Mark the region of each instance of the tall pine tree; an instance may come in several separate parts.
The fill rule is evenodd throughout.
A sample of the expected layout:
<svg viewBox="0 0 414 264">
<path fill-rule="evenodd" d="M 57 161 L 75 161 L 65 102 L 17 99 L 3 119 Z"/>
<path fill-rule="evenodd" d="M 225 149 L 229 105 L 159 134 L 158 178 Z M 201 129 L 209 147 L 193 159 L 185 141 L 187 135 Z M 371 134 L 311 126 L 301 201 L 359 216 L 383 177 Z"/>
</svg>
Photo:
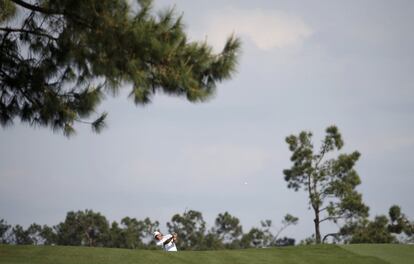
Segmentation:
<svg viewBox="0 0 414 264">
<path fill-rule="evenodd" d="M 361 194 L 357 192 L 356 188 L 361 182 L 360 178 L 354 167 L 360 156 L 359 152 L 355 151 L 350 154 L 340 154 L 335 158 L 331 153 L 341 149 L 344 144 L 341 134 L 336 126 L 331 126 L 326 129 L 326 135 L 320 147 L 319 151 L 315 151 L 312 141 L 312 133 L 303 131 L 298 135 L 291 135 L 286 138 L 286 142 L 289 146 L 289 149 L 292 153 L 291 160 L 292 164 L 291 168 L 283 170 L 288 187 L 297 191 L 302 188 L 307 192 L 309 205 L 312 209 L 314 213 L 314 221 L 316 243 L 322 243 L 320 226 L 322 222 L 329 221 L 336 222 L 341 219 L 348 219 L 366 217 L 369 209 L 363 202 Z"/>
<path fill-rule="evenodd" d="M 153 15 L 151 0 L 137 0 L 137 8 L 132 8 L 128 0 L 85 0 L 81 1 L 47 0 L 24 1 L 20 0 L 0 0 L 0 124 L 4 126 L 12 124 L 16 118 L 33 126 L 46 126 L 70 136 L 75 132 L 74 122 L 90 122 L 94 131 L 99 132 L 104 125 L 106 113 L 97 114 L 95 110 L 106 94 L 116 94 L 121 87 L 129 87 L 131 97 L 136 104 L 148 104 L 156 93 L 162 92 L 170 95 L 184 97 L 193 102 L 204 101 L 214 93 L 217 83 L 230 78 L 235 71 L 240 43 L 238 39 L 232 36 L 228 38 L 222 51 L 216 54 L 206 42 L 190 42 L 183 29 L 182 18 L 172 9 Z"/>
</svg>

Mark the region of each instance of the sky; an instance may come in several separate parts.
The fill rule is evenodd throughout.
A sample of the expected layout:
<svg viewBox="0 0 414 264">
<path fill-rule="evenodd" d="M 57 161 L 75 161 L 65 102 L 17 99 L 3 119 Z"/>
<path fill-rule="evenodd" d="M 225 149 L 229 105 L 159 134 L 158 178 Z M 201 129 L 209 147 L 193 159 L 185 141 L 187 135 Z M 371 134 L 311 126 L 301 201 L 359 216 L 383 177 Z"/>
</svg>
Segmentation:
<svg viewBox="0 0 414 264">
<path fill-rule="evenodd" d="M 207 41 L 219 52 L 226 38 L 233 33 L 241 38 L 243 44 L 237 72 L 231 80 L 219 84 L 215 96 L 207 102 L 194 104 L 184 99 L 158 94 L 149 106 L 137 106 L 127 97 L 129 86 L 116 97 L 110 97 L 101 105 L 100 110 L 109 112 L 107 129 L 98 135 L 91 132 L 89 126 L 77 125 L 77 135 L 69 139 L 46 128 L 32 128 L 16 120 L 14 127 L 0 128 L 0 216 L 10 224 L 27 226 L 31 223 L 54 225 L 64 220 L 68 211 L 90 209 L 100 212 L 111 221 L 119 221 L 126 216 L 142 219 L 148 217 L 161 222 L 161 231 L 168 231 L 165 224 L 175 214 L 191 209 L 201 211 L 210 228 L 217 214 L 227 211 L 240 219 L 245 232 L 265 219 L 272 219 L 275 232 L 286 212 L 299 217 L 299 224 L 281 234 L 301 240 L 313 234 L 313 216 L 308 207 L 306 194 L 288 189 L 282 171 L 290 167 L 290 156 L 285 137 L 303 130 L 314 132 L 314 145 L 318 148 L 327 127 L 335 123 L 342 134 L 345 144 L 341 154 L 358 150 L 362 155 L 356 166 L 362 182 L 358 188 L 370 210 L 371 217 L 387 213 L 390 206 L 398 204 L 409 218 L 414 219 L 413 187 L 414 181 L 414 66 L 413 0 L 384 1 L 380 0 L 350 1 L 263 1 L 229 0 L 225 1 L 155 0 L 155 11 L 174 6 L 178 13 L 182 13 L 190 39 L 196 41 Z M 321 227 L 322 234 L 337 230 L 337 226 L 323 223 Z"/>
</svg>

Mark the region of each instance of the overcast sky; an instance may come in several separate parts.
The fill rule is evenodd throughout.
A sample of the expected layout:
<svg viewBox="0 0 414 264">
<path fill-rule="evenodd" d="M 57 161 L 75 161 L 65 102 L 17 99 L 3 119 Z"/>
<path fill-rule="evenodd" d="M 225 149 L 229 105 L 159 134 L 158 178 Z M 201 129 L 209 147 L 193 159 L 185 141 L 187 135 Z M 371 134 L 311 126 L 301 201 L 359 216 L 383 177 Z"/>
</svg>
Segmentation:
<svg viewBox="0 0 414 264">
<path fill-rule="evenodd" d="M 391 205 L 398 204 L 410 218 L 414 218 L 413 188 L 414 184 L 414 44 L 414 1 L 330 1 L 224 1 L 158 0 L 156 10 L 175 5 L 177 12 L 182 13 L 191 39 L 208 41 L 217 50 L 221 49 L 227 36 L 233 32 L 243 40 L 243 49 L 237 73 L 233 79 L 219 85 L 215 97 L 206 103 L 192 104 L 183 99 L 158 94 L 147 107 L 136 107 L 126 96 L 128 88 L 120 96 L 106 100 L 101 109 L 109 112 L 107 129 L 98 135 L 91 133 L 88 127 L 78 126 L 78 134 L 70 140 L 45 128 L 34 129 L 16 122 L 15 126 L 0 130 L 0 217 L 12 224 L 28 225 L 33 222 L 52 225 L 64 220 L 66 213 L 71 210 L 93 209 L 116 221 L 126 216 L 140 218 L 148 217 L 159 220 L 163 232 L 172 215 L 190 209 L 200 210 L 211 227 L 217 214 L 226 211 L 240 218 L 245 231 L 265 219 L 273 219 L 276 229 L 285 213 L 300 217 L 299 224 L 282 234 L 301 239 L 313 233 L 312 213 L 308 207 L 305 193 L 288 190 L 282 171 L 290 166 L 290 154 L 284 140 L 286 136 L 305 130 L 313 131 L 315 145 L 319 146 L 326 127 L 334 123 L 339 127 L 345 142 L 344 152 L 359 150 L 362 155 L 356 166 L 362 180 L 360 190 L 372 216 L 386 213 Z M 322 233 L 335 230 L 335 226 L 322 225 Z"/>
</svg>

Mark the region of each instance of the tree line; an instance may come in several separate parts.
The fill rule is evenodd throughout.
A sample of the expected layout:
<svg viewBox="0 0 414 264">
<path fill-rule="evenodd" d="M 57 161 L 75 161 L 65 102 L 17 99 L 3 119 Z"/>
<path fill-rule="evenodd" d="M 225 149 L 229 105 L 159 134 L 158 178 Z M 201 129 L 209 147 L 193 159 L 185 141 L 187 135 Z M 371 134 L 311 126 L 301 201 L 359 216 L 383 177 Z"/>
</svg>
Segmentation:
<svg viewBox="0 0 414 264">
<path fill-rule="evenodd" d="M 137 249 L 156 249 L 155 242 L 152 236 L 154 231 L 160 230 L 160 225 L 158 221 L 147 218 L 140 220 L 125 216 L 119 223 L 114 220 L 111 224 L 105 216 L 92 210 L 68 212 L 64 221 L 54 226 L 42 225 L 34 223 L 25 229 L 21 225 L 10 226 L 4 219 L 0 219 L 0 244 L 29 245 L 53 245 L 103 247 Z M 182 250 L 209 250 L 255 248 L 290 246 L 295 245 L 295 239 L 280 235 L 287 227 L 297 224 L 299 219 L 289 214 L 285 215 L 277 232 L 272 233 L 273 225 L 271 220 L 260 221 L 260 227 L 254 227 L 245 233 L 239 219 L 227 212 L 221 213 L 216 217 L 213 227 L 207 230 L 205 221 L 200 211 L 190 210 L 180 214 L 175 214 L 166 225 L 169 233 L 178 233 L 179 239 L 176 245 Z M 414 224 L 402 212 L 400 206 L 394 205 L 389 209 L 388 216 L 384 215 L 377 216 L 372 220 L 365 218 L 344 224 L 337 233 L 331 233 L 324 236 L 323 243 L 327 242 L 326 238 L 332 235 L 334 243 L 414 243 Z M 317 243 L 315 235 L 300 241 L 300 244 L 310 244 Z"/>
<path fill-rule="evenodd" d="M 140 220 L 125 216 L 119 223 L 114 220 L 111 224 L 106 217 L 100 213 L 92 210 L 83 211 L 72 211 L 68 212 L 64 221 L 54 226 L 42 225 L 34 223 L 25 229 L 21 225 L 10 226 L 4 219 L 0 219 L 0 243 L 20 245 L 56 245 L 102 247 L 137 249 L 156 249 L 153 233 L 161 228 L 158 221 L 147 218 Z M 286 237 L 279 237 L 283 230 L 290 226 L 298 223 L 298 218 L 288 214 L 284 218 L 276 235 L 271 232 L 272 220 L 261 221 L 260 226 L 252 228 L 245 234 L 239 219 L 227 212 L 220 213 L 215 220 L 214 226 L 208 231 L 201 212 L 194 210 L 190 210 L 180 214 L 175 214 L 167 224 L 168 232 L 177 233 L 179 238 L 177 245 L 180 250 L 204 250 L 235 249 L 257 247 L 287 246 L 295 244 L 295 239 Z"/>
</svg>

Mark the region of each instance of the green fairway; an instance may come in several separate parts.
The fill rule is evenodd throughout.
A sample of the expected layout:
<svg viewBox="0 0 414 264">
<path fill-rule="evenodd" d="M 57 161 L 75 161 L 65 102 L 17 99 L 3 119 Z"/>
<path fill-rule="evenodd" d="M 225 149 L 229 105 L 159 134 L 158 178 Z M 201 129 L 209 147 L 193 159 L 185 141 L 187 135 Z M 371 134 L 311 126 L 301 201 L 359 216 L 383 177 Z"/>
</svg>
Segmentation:
<svg viewBox="0 0 414 264">
<path fill-rule="evenodd" d="M 380 259 L 387 261 L 388 263 L 403 264 L 414 264 L 414 245 L 409 245 L 387 244 L 354 244 L 350 245 L 346 245 L 342 246 L 342 247 L 351 252 L 355 253 L 359 255 L 368 256 L 374 256 Z"/>
<path fill-rule="evenodd" d="M 181 263 L 192 264 L 218 264 L 227 263 L 248 264 L 253 263 L 292 264 L 296 263 L 300 264 L 310 263 L 321 264 L 325 263 L 352 264 L 357 264 L 362 263 L 367 264 L 396 263 L 394 264 L 414 263 L 414 246 L 400 245 L 356 245 L 338 246 L 332 245 L 310 246 L 303 246 L 282 248 L 262 249 L 255 249 L 224 251 L 200 251 L 169 253 L 165 253 L 161 251 L 98 248 L 50 246 L 18 246 L 0 245 L 0 263 L 12 263 L 71 264 L 99 264 L 158 263 L 162 263 L 177 264 Z"/>
</svg>

